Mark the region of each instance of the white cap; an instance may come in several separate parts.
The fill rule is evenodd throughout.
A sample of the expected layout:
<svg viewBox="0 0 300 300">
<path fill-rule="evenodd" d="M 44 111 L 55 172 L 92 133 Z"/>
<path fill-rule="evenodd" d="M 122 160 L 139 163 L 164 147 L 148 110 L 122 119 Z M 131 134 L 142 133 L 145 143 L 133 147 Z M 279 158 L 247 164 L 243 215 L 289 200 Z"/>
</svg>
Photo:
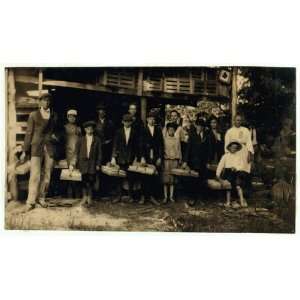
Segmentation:
<svg viewBox="0 0 300 300">
<path fill-rule="evenodd" d="M 77 116 L 77 111 L 73 109 L 67 111 L 67 115 L 73 115 Z"/>
</svg>

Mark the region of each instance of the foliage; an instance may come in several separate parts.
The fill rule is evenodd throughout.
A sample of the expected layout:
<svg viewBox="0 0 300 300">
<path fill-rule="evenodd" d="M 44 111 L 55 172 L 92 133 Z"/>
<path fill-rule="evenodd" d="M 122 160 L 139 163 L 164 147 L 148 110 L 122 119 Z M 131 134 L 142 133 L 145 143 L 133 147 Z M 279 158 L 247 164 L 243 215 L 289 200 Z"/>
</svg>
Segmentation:
<svg viewBox="0 0 300 300">
<path fill-rule="evenodd" d="M 239 111 L 245 114 L 246 119 L 251 121 L 256 127 L 261 127 L 268 128 L 273 134 L 278 134 L 283 119 L 288 117 L 295 120 L 295 91 L 296 75 L 295 68 L 282 68 L 260 67 L 241 67 L 238 74 L 246 78 L 239 91 Z"/>
</svg>

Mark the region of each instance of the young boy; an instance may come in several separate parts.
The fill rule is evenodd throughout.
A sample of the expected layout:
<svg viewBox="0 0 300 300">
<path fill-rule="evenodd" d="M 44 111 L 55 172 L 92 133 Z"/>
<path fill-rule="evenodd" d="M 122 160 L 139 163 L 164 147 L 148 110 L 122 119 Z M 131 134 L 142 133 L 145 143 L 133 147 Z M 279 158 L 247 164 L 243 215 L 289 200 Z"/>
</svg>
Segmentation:
<svg viewBox="0 0 300 300">
<path fill-rule="evenodd" d="M 171 202 L 175 202 L 174 197 L 174 188 L 176 181 L 175 176 L 171 174 L 171 170 L 178 167 L 179 163 L 181 162 L 182 156 L 181 149 L 181 145 L 179 137 L 176 137 L 175 134 L 177 127 L 177 125 L 173 123 L 168 123 L 166 126 L 166 133 L 164 137 L 164 167 L 163 172 L 164 194 L 164 198 L 163 202 L 164 204 L 168 202 L 168 191 L 169 193 L 169 198 Z"/>
<path fill-rule="evenodd" d="M 139 160 L 140 156 L 140 150 L 139 137 L 136 130 L 132 126 L 133 120 L 131 114 L 125 114 L 122 120 L 123 126 L 117 131 L 115 136 L 113 148 L 113 152 L 111 162 L 112 165 L 119 165 L 121 169 L 127 171 L 128 167 L 133 163 L 135 159 Z M 128 194 L 129 198 L 128 202 L 131 203 L 133 202 L 133 192 L 134 178 L 134 174 L 127 172 L 128 186 Z M 120 180 L 119 185 L 118 197 L 112 201 L 115 203 L 121 201 L 122 195 L 122 180 Z"/>
<path fill-rule="evenodd" d="M 216 176 L 219 181 L 222 182 L 222 180 L 227 180 L 231 183 L 232 189 L 236 189 L 239 197 L 241 207 L 247 207 L 247 203 L 243 195 L 243 189 L 245 185 L 248 174 L 245 170 L 248 167 L 244 165 L 243 157 L 241 152 L 242 146 L 238 141 L 233 141 L 228 144 L 227 149 L 229 152 L 224 154 L 221 159 L 218 165 L 216 172 Z M 227 189 L 226 194 L 226 200 L 225 207 L 230 207 L 231 203 L 231 191 Z"/>
<path fill-rule="evenodd" d="M 147 125 L 143 128 L 142 133 L 142 158 L 140 162 L 155 165 L 158 170 L 161 167 L 163 154 L 163 140 L 162 131 L 159 126 L 156 125 L 156 118 L 155 114 L 150 112 L 147 118 Z M 155 205 L 159 205 L 159 202 L 155 198 L 156 187 L 159 185 L 157 181 L 157 176 L 143 175 L 142 178 L 142 195 L 139 204 L 144 204 L 145 200 L 150 202 Z"/>
<path fill-rule="evenodd" d="M 79 126 L 77 126 L 76 121 L 77 115 L 77 111 L 73 109 L 69 109 L 67 113 L 67 118 L 68 122 L 64 125 L 65 131 L 65 153 L 68 166 L 71 171 L 72 171 L 77 162 L 78 146 L 79 141 L 81 136 L 81 130 Z M 67 191 L 68 197 L 72 198 L 75 194 L 75 198 L 76 197 L 78 193 L 76 193 L 76 183 L 71 181 L 72 182 L 67 182 Z"/>
<path fill-rule="evenodd" d="M 101 148 L 101 143 L 100 138 L 94 135 L 94 131 L 96 124 L 94 121 L 88 121 L 83 124 L 85 135 L 80 140 L 78 150 L 79 148 L 78 159 L 78 167 L 82 175 L 82 182 L 83 194 L 82 205 L 92 206 L 92 189 L 95 182 L 96 171 L 100 170 L 101 166 L 102 153 Z"/>
</svg>

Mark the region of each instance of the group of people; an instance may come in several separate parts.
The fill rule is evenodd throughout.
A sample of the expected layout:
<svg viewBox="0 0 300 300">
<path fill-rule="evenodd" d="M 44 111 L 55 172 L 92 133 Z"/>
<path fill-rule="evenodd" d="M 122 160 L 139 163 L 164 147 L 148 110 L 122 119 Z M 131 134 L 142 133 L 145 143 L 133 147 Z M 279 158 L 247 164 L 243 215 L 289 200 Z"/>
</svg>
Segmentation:
<svg viewBox="0 0 300 300">
<path fill-rule="evenodd" d="M 97 107 L 97 121 L 90 120 L 82 124 L 83 132 L 77 123 L 78 113 L 75 109 L 68 109 L 67 114 L 67 121 L 63 130 L 59 129 L 57 115 L 51 108 L 51 95 L 42 95 L 39 100 L 39 109 L 30 114 L 21 159 L 31 158 L 28 194 L 26 203 L 28 210 L 33 209 L 38 202 L 42 207 L 47 207 L 46 197 L 49 187 L 52 172 L 56 158 L 56 151 L 59 144 L 64 144 L 65 156 L 70 172 L 78 168 L 81 174 L 82 205 L 91 206 L 95 195 L 95 183 L 98 182 L 98 192 L 107 189 L 109 181 L 116 180 L 117 196 L 112 200 L 113 204 L 122 200 L 123 192 L 123 178 L 108 177 L 101 172 L 101 165 L 117 166 L 127 172 L 128 194 L 128 202 L 136 202 L 143 204 L 148 201 L 155 205 L 175 201 L 174 192 L 179 178 L 173 175 L 172 170 L 178 168 L 193 170 L 198 172 L 198 177 L 184 180 L 183 185 L 190 192 L 191 197 L 187 204 L 194 205 L 198 197 L 203 193 L 208 178 L 214 178 L 221 182 L 227 179 L 238 194 L 241 206 L 248 206 L 243 194 L 243 189 L 251 169 L 251 163 L 254 153 L 250 131 L 245 127 L 241 126 L 243 118 L 239 115 L 235 116 L 234 126 L 226 132 L 225 136 L 218 130 L 218 121 L 215 117 L 208 120 L 199 118 L 194 122 L 189 121 L 185 125 L 181 125 L 179 113 L 175 110 L 171 112 L 171 118 L 162 129 L 156 122 L 156 115 L 149 111 L 145 125 L 138 116 L 136 104 L 131 104 L 127 113 L 123 115 L 121 128 L 116 129 L 112 121 L 107 118 L 105 106 L 101 105 Z M 158 174 L 153 176 L 129 172 L 128 167 L 136 162 L 142 165 L 155 165 Z M 163 184 L 163 201 L 159 202 L 155 187 L 160 186 L 160 180 Z M 141 191 L 139 199 L 134 199 L 134 186 L 140 183 Z M 231 193 L 229 189 L 226 194 L 226 207 L 231 205 Z M 74 189 L 79 186 L 73 183 L 68 187 Z M 212 171 L 211 165 L 217 165 L 216 171 Z"/>
</svg>

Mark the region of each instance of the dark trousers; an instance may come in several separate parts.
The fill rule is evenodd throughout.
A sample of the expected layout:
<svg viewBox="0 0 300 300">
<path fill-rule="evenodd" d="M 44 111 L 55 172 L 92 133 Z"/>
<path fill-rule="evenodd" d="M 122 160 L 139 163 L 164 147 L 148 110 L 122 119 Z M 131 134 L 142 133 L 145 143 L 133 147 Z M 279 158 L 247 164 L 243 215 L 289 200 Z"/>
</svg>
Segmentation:
<svg viewBox="0 0 300 300">
<path fill-rule="evenodd" d="M 141 191 L 143 196 L 148 199 L 151 197 L 157 198 L 157 191 L 159 184 L 159 180 L 158 176 L 154 175 L 141 175 Z"/>
<path fill-rule="evenodd" d="M 119 165 L 121 170 L 123 170 L 127 172 L 128 190 L 128 196 L 132 198 L 133 196 L 133 190 L 134 184 L 136 177 L 136 176 L 134 173 L 130 172 L 127 171 L 129 166 L 129 164 L 122 164 L 124 165 Z M 118 178 L 118 185 L 117 192 L 118 196 L 122 196 L 123 187 L 123 183 L 124 179 L 122 178 Z"/>
<path fill-rule="evenodd" d="M 83 196 L 90 196 L 91 198 L 92 194 L 93 186 L 95 182 L 95 174 L 83 174 L 82 177 L 82 186 Z"/>
</svg>

